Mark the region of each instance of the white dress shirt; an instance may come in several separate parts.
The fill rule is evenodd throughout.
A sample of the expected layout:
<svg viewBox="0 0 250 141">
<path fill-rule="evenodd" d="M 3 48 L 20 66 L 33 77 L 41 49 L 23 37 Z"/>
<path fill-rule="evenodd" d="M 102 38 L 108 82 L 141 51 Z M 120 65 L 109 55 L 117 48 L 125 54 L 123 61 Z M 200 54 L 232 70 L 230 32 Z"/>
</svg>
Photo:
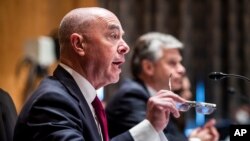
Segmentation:
<svg viewBox="0 0 250 141">
<path fill-rule="evenodd" d="M 99 133 L 101 134 L 101 129 L 96 118 L 93 106 L 92 107 L 92 102 L 96 96 L 97 93 L 94 87 L 90 84 L 91 83 L 87 80 L 81 75 L 68 66 L 62 63 L 60 63 L 60 67 L 61 65 L 73 78 L 76 82 L 82 93 L 87 102 L 89 107 L 90 107 L 91 111 L 99 129 Z M 156 131 L 148 120 L 144 119 L 146 120 L 144 120 L 129 130 L 130 133 L 134 140 L 135 141 L 168 141 L 163 132 L 157 133 Z"/>
</svg>

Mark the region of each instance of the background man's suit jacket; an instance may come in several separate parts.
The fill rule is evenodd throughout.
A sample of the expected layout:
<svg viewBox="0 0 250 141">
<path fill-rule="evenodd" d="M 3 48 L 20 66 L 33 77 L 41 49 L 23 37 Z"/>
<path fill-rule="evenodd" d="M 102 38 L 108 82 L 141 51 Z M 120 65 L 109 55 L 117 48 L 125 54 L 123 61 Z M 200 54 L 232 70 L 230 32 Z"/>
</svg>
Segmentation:
<svg viewBox="0 0 250 141">
<path fill-rule="evenodd" d="M 109 128 L 109 133 L 111 138 L 112 137 L 122 133 L 126 131 L 143 120 L 144 120 L 146 116 L 146 112 L 147 102 L 150 96 L 150 95 L 147 89 L 143 83 L 139 80 L 134 80 L 126 79 L 122 84 L 120 88 L 116 94 L 114 94 L 110 101 L 108 103 L 106 109 L 107 116 Z M 187 141 L 187 139 L 182 132 L 179 131 L 176 125 L 173 121 L 174 120 L 170 120 L 167 127 L 164 129 L 164 133 L 167 137 L 169 141 Z"/>
<path fill-rule="evenodd" d="M 17 123 L 15 129 L 14 137 L 14 141 L 29 141 L 33 140 L 46 141 L 50 141 L 54 140 L 59 141 L 69 140 L 80 141 L 102 141 L 100 136 L 90 109 L 84 97 L 76 83 L 71 75 L 65 70 L 60 66 L 58 66 L 55 71 L 53 75 L 44 79 L 41 83 L 38 88 L 34 93 L 28 100 L 22 110 L 18 118 Z M 127 132 L 113 139 L 113 141 L 119 140 L 120 141 L 132 141 L 132 136 Z"/>
</svg>

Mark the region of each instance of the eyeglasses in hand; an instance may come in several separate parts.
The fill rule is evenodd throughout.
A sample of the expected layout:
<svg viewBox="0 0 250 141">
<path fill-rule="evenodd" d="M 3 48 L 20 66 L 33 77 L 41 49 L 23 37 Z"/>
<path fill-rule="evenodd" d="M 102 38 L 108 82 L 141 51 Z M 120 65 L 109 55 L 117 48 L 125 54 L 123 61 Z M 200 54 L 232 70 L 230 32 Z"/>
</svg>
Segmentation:
<svg viewBox="0 0 250 141">
<path fill-rule="evenodd" d="M 176 108 L 180 111 L 184 112 L 188 111 L 191 107 L 195 107 L 196 112 L 201 114 L 208 115 L 213 113 L 216 108 L 216 104 L 203 102 L 189 101 L 188 101 L 184 103 L 178 103 L 176 104 Z"/>
<path fill-rule="evenodd" d="M 197 113 L 203 114 L 206 115 L 212 114 L 216 108 L 216 104 L 203 102 L 189 101 L 188 101 L 184 103 L 178 103 L 176 104 L 176 108 L 180 111 L 184 112 L 188 111 L 191 107 L 195 107 Z M 172 88 L 171 82 L 172 78 L 172 72 L 169 76 L 169 89 L 171 92 Z"/>
</svg>

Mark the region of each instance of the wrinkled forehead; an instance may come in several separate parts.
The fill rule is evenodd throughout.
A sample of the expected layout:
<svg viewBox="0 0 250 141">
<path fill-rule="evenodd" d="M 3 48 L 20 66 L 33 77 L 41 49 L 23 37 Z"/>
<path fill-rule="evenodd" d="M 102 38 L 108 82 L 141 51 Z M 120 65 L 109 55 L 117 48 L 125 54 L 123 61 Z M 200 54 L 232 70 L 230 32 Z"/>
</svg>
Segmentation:
<svg viewBox="0 0 250 141">
<path fill-rule="evenodd" d="M 109 12 L 105 12 L 97 14 L 95 16 L 97 19 L 96 23 L 97 21 L 100 25 L 101 24 L 105 25 L 107 29 L 112 30 L 118 30 L 124 32 L 122 28 L 121 24 L 119 20 L 113 13 Z"/>
</svg>

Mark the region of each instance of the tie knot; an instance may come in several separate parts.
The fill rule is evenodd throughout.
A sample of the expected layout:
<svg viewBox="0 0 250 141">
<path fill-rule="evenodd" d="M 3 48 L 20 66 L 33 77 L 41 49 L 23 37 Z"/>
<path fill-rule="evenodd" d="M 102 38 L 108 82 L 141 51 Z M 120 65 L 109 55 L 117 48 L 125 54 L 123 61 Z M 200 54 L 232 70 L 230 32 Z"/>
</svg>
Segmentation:
<svg viewBox="0 0 250 141">
<path fill-rule="evenodd" d="M 92 101 L 92 105 L 94 108 L 94 109 L 99 111 L 99 110 L 103 109 L 102 103 L 101 102 L 97 96 L 96 96 L 94 100 Z"/>
</svg>

